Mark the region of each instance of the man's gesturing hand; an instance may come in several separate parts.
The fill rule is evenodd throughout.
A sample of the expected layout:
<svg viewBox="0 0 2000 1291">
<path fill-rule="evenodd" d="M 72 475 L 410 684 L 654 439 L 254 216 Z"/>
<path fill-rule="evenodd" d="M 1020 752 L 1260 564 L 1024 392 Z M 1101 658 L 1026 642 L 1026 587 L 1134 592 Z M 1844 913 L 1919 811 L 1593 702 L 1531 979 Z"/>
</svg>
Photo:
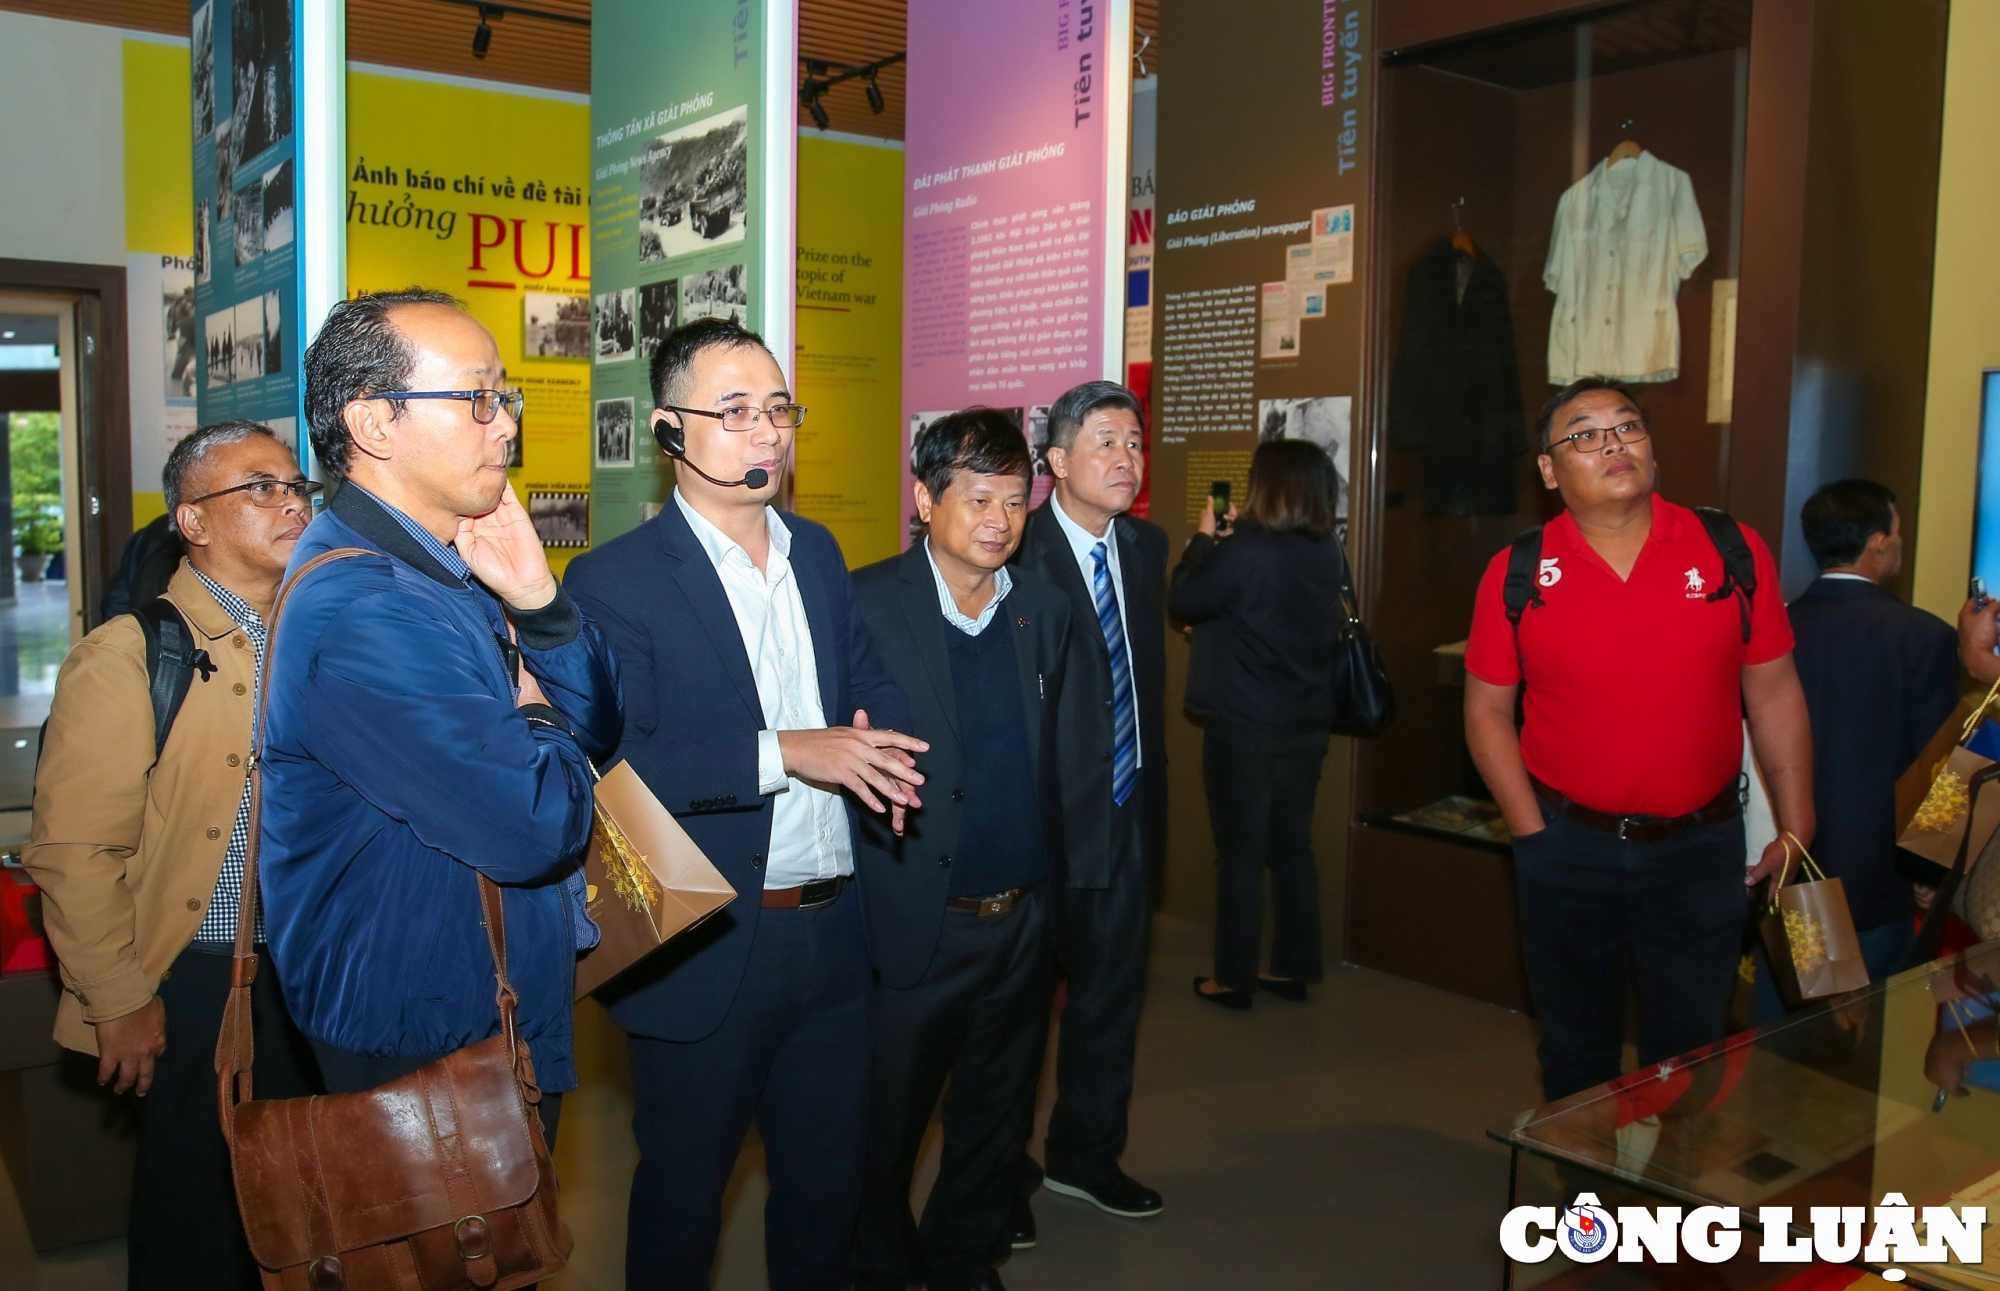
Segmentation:
<svg viewBox="0 0 2000 1291">
<path fill-rule="evenodd" d="M 557 583 L 548 566 L 546 553 L 531 520 L 510 484 L 494 511 L 485 516 L 461 519 L 453 545 L 481 583 L 516 610 L 531 611 L 547 606 L 557 595 Z"/>
<path fill-rule="evenodd" d="M 148 1093 L 153 1082 L 155 1061 L 165 1048 L 163 1002 L 156 996 L 135 1012 L 96 1025 L 100 1061 L 97 1076 L 99 1086 L 115 1081 L 114 1091 L 120 1095 L 133 1090 L 142 1098 Z"/>
<path fill-rule="evenodd" d="M 786 773 L 800 779 L 827 786 L 840 786 L 852 791 L 871 812 L 890 812 L 892 825 L 900 834 L 905 810 L 922 806 L 913 787 L 925 781 L 915 767 L 912 754 L 928 751 L 928 743 L 913 736 L 869 727 L 865 711 L 857 711 L 854 726 L 780 731 L 776 734 Z"/>
</svg>

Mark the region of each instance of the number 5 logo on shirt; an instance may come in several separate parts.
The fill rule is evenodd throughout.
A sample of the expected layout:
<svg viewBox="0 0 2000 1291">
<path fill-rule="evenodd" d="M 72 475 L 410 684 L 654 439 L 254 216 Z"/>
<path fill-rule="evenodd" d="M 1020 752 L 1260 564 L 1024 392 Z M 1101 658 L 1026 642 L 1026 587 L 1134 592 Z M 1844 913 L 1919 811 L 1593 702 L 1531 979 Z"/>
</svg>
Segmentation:
<svg viewBox="0 0 2000 1291">
<path fill-rule="evenodd" d="M 1558 568 L 1557 558 L 1547 558 L 1540 561 L 1538 580 L 1539 585 L 1544 588 L 1550 588 L 1556 585 L 1562 578 L 1562 571 Z"/>
</svg>

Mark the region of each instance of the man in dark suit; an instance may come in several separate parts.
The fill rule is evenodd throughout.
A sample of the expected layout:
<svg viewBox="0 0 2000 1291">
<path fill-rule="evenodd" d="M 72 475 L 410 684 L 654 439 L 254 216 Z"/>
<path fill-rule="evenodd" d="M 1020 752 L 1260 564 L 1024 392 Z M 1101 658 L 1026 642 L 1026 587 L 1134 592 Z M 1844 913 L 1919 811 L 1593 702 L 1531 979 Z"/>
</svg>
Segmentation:
<svg viewBox="0 0 2000 1291">
<path fill-rule="evenodd" d="M 1057 1096 L 1045 1147 L 1046 1181 L 1052 1190 L 1087 1200 L 1109 1213 L 1138 1218 L 1160 1213 L 1161 1196 L 1123 1173 L 1118 1164 L 1125 1145 L 1150 924 L 1150 877 L 1163 854 L 1165 829 L 1164 644 L 1163 592 L 1167 546 L 1163 529 L 1127 515 L 1144 475 L 1142 408 L 1123 386 L 1099 381 L 1074 387 L 1050 406 L 1048 460 L 1056 482 L 1050 499 L 1030 516 L 1018 563 L 1064 590 L 1075 616 L 1071 665 L 1059 714 L 1066 859 L 1052 905 L 1057 959 L 1069 982 L 1057 1053 Z M 1034 1221 L 1025 1199 L 1044 1177 L 1031 1161 L 1009 1229 L 1016 1250 L 1034 1244 Z"/>
<path fill-rule="evenodd" d="M 759 337 L 729 321 L 708 318 L 670 332 L 652 357 L 653 435 L 681 467 L 673 496 L 657 517 L 571 563 L 565 583 L 605 628 L 626 679 L 626 728 L 617 755 L 629 763 L 739 893 L 722 913 L 639 968 L 609 1002 L 612 1019 L 629 1033 L 639 1159 L 630 1200 L 626 1285 L 634 1290 L 706 1291 L 721 1221 L 723 1191 L 752 1120 L 764 1145 L 771 1190 L 765 1213 L 767 1280 L 777 1291 L 829 1291 L 847 1286 L 862 1172 L 869 1064 L 870 966 L 853 866 L 855 801 L 902 830 L 904 811 L 920 806 L 913 756 L 928 747 L 910 735 L 904 699 L 875 654 L 836 541 L 823 527 L 772 507 L 804 409 L 791 401 L 782 371 Z"/>
<path fill-rule="evenodd" d="M 1822 487 L 1803 505 L 1802 531 L 1822 575 L 1790 606 L 1797 666 L 1811 718 L 1817 834 L 1814 856 L 1829 876 L 1841 878 L 1871 977 L 1877 980 L 1899 969 L 1913 937 L 1914 898 L 1910 880 L 1896 871 L 1895 782 L 1953 710 L 1959 694 L 1957 632 L 1939 618 L 1901 602 L 1883 586 L 1898 574 L 1902 560 L 1900 521 L 1891 491 L 1869 480 L 1846 480 Z M 1783 1012 L 1768 973 L 1759 973 L 1759 1016 L 1768 1019 Z"/>
<path fill-rule="evenodd" d="M 930 747 L 916 762 L 932 789 L 900 838 L 864 820 L 859 865 L 878 977 L 874 1000 L 875 1056 L 867 1173 L 856 1253 L 856 1286 L 875 1291 L 926 1281 L 933 1291 L 1000 1288 L 992 1263 L 1005 1252 L 1007 1218 L 1019 1186 L 1054 982 L 1045 878 L 1063 836 L 1055 717 L 1072 629 L 1069 602 L 1058 589 L 1028 572 L 1007 570 L 1024 528 L 1033 460 L 1017 426 L 995 410 L 977 409 L 944 417 L 923 431 L 913 454 L 915 504 L 929 536 L 906 552 L 856 573 L 856 604 Z M 953 1090 L 943 1112 L 944 1157 L 919 1227 L 911 1221 L 910 1195 L 914 1163 L 947 1078 Z"/>
</svg>

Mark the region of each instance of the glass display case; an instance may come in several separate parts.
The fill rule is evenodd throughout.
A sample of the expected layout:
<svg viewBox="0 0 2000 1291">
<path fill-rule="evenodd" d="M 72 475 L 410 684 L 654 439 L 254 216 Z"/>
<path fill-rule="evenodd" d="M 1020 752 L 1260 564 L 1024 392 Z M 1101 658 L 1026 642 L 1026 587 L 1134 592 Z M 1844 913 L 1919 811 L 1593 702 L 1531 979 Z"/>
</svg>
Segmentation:
<svg viewBox="0 0 2000 1291">
<path fill-rule="evenodd" d="M 1740 1252 L 1726 1264 L 1703 1264 L 1683 1253 L 1673 1269 L 1610 1258 L 1584 1265 L 1559 1250 L 1544 1261 L 1509 1264 L 1509 1287 L 1624 1288 L 1658 1286 L 1820 1289 L 1864 1284 L 1822 1266 L 1760 1262 L 1759 1208 L 1790 1207 L 1790 1234 L 1810 1237 L 1810 1207 L 1875 1207 L 1894 1192 L 1914 1208 L 1983 1206 L 2000 1221 L 2000 1058 L 1995 1058 L 1994 1017 L 2000 998 L 2000 943 L 1989 943 L 1711 1047 L 1523 1114 L 1489 1132 L 1512 1151 L 1509 1205 L 1568 1207 L 1585 1191 L 1605 1206 L 1739 1207 L 1744 1236 Z M 1985 1233 L 1980 1264 L 1897 1263 L 1868 1259 L 1866 1243 L 1849 1264 L 1891 1284 L 1957 1290 L 2000 1286 L 2000 1225 Z"/>
</svg>

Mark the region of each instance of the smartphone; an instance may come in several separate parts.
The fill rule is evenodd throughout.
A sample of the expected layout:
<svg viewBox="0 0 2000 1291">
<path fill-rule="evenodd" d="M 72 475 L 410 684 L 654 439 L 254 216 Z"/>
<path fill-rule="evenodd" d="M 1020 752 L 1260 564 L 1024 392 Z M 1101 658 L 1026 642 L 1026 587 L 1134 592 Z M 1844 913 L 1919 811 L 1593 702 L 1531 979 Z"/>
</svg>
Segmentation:
<svg viewBox="0 0 2000 1291">
<path fill-rule="evenodd" d="M 1969 597 L 1974 603 L 1976 607 L 1983 607 L 1990 600 L 1984 579 L 1977 575 L 1973 575 L 1970 580 L 1969 587 Z"/>
<path fill-rule="evenodd" d="M 1219 524 L 1223 522 L 1229 509 L 1232 489 L 1231 481 L 1219 480 L 1211 484 L 1210 498 L 1216 520 Z"/>
</svg>

